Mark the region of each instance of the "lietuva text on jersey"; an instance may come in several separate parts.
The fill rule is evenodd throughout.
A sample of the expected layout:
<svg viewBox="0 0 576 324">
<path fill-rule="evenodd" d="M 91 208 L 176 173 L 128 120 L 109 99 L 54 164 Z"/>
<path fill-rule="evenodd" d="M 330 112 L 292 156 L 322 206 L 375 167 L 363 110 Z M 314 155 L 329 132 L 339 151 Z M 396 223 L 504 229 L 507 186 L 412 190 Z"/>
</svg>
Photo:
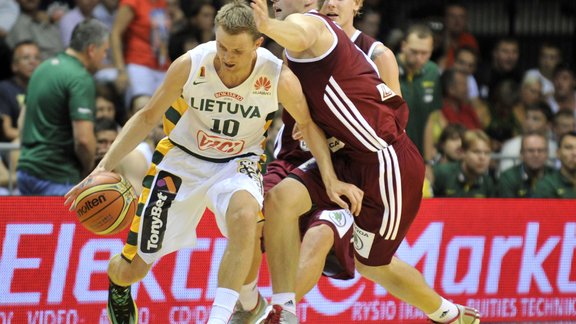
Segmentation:
<svg viewBox="0 0 576 324">
<path fill-rule="evenodd" d="M 183 88 L 182 95 L 170 108 L 165 115 L 165 128 L 171 142 L 197 158 L 215 162 L 223 162 L 229 159 L 249 155 L 262 155 L 266 132 L 278 107 L 278 84 L 283 62 L 265 49 L 259 47 L 256 52 L 256 61 L 250 75 L 239 84 L 228 87 L 222 80 L 214 64 L 217 51 L 216 42 L 208 42 L 188 51 L 191 61 L 191 69 L 188 79 Z"/>
<path fill-rule="evenodd" d="M 244 118 L 261 118 L 260 110 L 258 106 L 245 106 L 239 103 L 233 103 L 229 101 L 224 101 L 211 99 L 207 99 L 201 98 L 197 102 L 193 96 L 190 101 L 190 106 L 194 109 L 201 111 L 224 113 L 235 115 L 240 114 Z"/>
</svg>

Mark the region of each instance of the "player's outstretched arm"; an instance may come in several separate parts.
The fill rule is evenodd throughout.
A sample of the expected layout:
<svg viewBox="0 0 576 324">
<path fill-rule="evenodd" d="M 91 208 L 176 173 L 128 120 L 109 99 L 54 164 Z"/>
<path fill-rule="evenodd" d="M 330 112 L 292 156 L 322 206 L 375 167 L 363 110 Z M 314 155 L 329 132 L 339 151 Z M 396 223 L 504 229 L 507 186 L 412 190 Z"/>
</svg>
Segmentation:
<svg viewBox="0 0 576 324">
<path fill-rule="evenodd" d="M 112 145 L 99 164 L 92 172 L 91 175 L 105 171 L 112 171 L 128 153 L 132 151 L 137 145 L 143 141 L 153 128 L 157 126 L 165 112 L 171 105 L 181 94 L 184 85 L 188 78 L 191 67 L 190 56 L 186 53 L 172 63 L 167 72 L 164 80 L 160 86 L 155 92 L 149 102 L 127 122 Z M 85 179 L 65 194 L 65 205 L 72 203 L 78 194 L 78 190 L 82 185 Z"/>
<path fill-rule="evenodd" d="M 330 152 L 325 134 L 316 124 L 311 117 L 305 97 L 302 91 L 301 84 L 297 78 L 288 67 L 283 66 L 280 78 L 278 91 L 279 101 L 295 120 L 302 136 L 316 160 L 324 182 L 328 195 L 333 202 L 337 203 L 340 207 L 348 209 L 356 216 L 360 213 L 363 195 L 363 191 L 354 185 L 347 183 L 338 180 L 333 167 Z M 350 207 L 341 197 L 346 196 L 350 202 Z"/>
<path fill-rule="evenodd" d="M 323 24 L 320 20 L 297 13 L 290 15 L 283 20 L 274 19 L 269 17 L 267 4 L 267 0 L 252 0 L 251 6 L 252 6 L 256 25 L 259 31 L 272 39 L 281 46 L 292 52 L 301 52 L 310 49 L 322 33 Z"/>
</svg>

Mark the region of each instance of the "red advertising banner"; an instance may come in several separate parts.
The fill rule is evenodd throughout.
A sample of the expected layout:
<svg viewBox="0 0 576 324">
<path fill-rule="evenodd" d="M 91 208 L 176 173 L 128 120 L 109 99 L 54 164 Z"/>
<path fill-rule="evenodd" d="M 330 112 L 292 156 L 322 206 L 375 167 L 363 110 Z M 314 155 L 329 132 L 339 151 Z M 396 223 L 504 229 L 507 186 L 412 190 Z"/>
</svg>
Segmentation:
<svg viewBox="0 0 576 324">
<path fill-rule="evenodd" d="M 443 297 L 481 309 L 483 321 L 498 322 L 541 321 L 576 321 L 576 201 L 567 200 L 461 199 L 431 199 L 423 202 L 420 214 L 396 256 L 420 269 L 427 280 Z M 11 323 L 108 323 L 105 313 L 107 294 L 107 260 L 122 249 L 126 233 L 113 236 L 97 236 L 86 231 L 64 207 L 62 198 L 2 197 L 0 203 L 0 324 Z M 132 287 L 139 308 L 141 323 L 205 323 L 215 294 L 218 266 L 227 241 L 218 233 L 214 219 L 208 213 L 201 222 L 198 232 L 198 243 L 195 248 L 182 250 L 165 257 L 155 264 L 146 278 Z M 421 312 L 397 300 L 377 285 L 358 276 L 353 280 L 342 281 L 323 278 L 298 306 L 300 321 L 307 323 L 423 323 L 427 319 Z M 259 285 L 264 297 L 272 294 L 267 271 L 263 266 Z"/>
</svg>

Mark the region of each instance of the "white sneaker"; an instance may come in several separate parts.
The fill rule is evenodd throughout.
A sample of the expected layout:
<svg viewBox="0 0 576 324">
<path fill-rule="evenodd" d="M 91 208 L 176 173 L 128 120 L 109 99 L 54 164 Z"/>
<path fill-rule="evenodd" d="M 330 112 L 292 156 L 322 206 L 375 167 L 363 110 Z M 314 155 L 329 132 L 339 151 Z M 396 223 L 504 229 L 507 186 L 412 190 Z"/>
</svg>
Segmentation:
<svg viewBox="0 0 576 324">
<path fill-rule="evenodd" d="M 242 307 L 240 301 L 237 302 L 234 312 L 231 317 L 228 323 L 231 324 L 254 324 L 266 314 L 265 312 L 268 304 L 266 300 L 259 293 L 259 298 L 257 304 L 253 310 L 249 311 L 245 311 Z"/>
</svg>

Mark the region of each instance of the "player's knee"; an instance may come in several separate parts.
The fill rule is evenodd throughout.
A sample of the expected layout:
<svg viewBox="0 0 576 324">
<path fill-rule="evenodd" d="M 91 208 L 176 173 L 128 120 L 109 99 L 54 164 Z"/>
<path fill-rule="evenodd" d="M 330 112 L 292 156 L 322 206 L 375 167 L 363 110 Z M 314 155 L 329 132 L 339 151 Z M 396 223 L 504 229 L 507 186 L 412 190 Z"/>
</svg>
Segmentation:
<svg viewBox="0 0 576 324">
<path fill-rule="evenodd" d="M 308 229 L 305 235 L 304 244 L 312 244 L 316 250 L 321 251 L 329 251 L 332 247 L 334 243 L 334 234 L 332 229 L 329 225 L 321 224 L 322 225 L 315 226 Z"/>
<path fill-rule="evenodd" d="M 258 213 L 254 211 L 249 208 L 241 208 L 232 212 L 227 215 L 227 220 L 228 230 L 231 235 L 235 230 L 236 230 L 246 236 L 250 235 L 250 237 L 255 236 L 257 227 Z"/>
<path fill-rule="evenodd" d="M 275 217 L 277 215 L 284 218 L 294 214 L 295 217 L 299 217 L 300 213 L 291 213 L 291 211 L 297 210 L 297 204 L 298 202 L 293 199 L 293 193 L 291 196 L 290 191 L 279 185 L 269 190 L 265 197 L 264 208 L 266 217 L 270 217 L 267 215 L 271 215 L 271 217 Z"/>
</svg>

